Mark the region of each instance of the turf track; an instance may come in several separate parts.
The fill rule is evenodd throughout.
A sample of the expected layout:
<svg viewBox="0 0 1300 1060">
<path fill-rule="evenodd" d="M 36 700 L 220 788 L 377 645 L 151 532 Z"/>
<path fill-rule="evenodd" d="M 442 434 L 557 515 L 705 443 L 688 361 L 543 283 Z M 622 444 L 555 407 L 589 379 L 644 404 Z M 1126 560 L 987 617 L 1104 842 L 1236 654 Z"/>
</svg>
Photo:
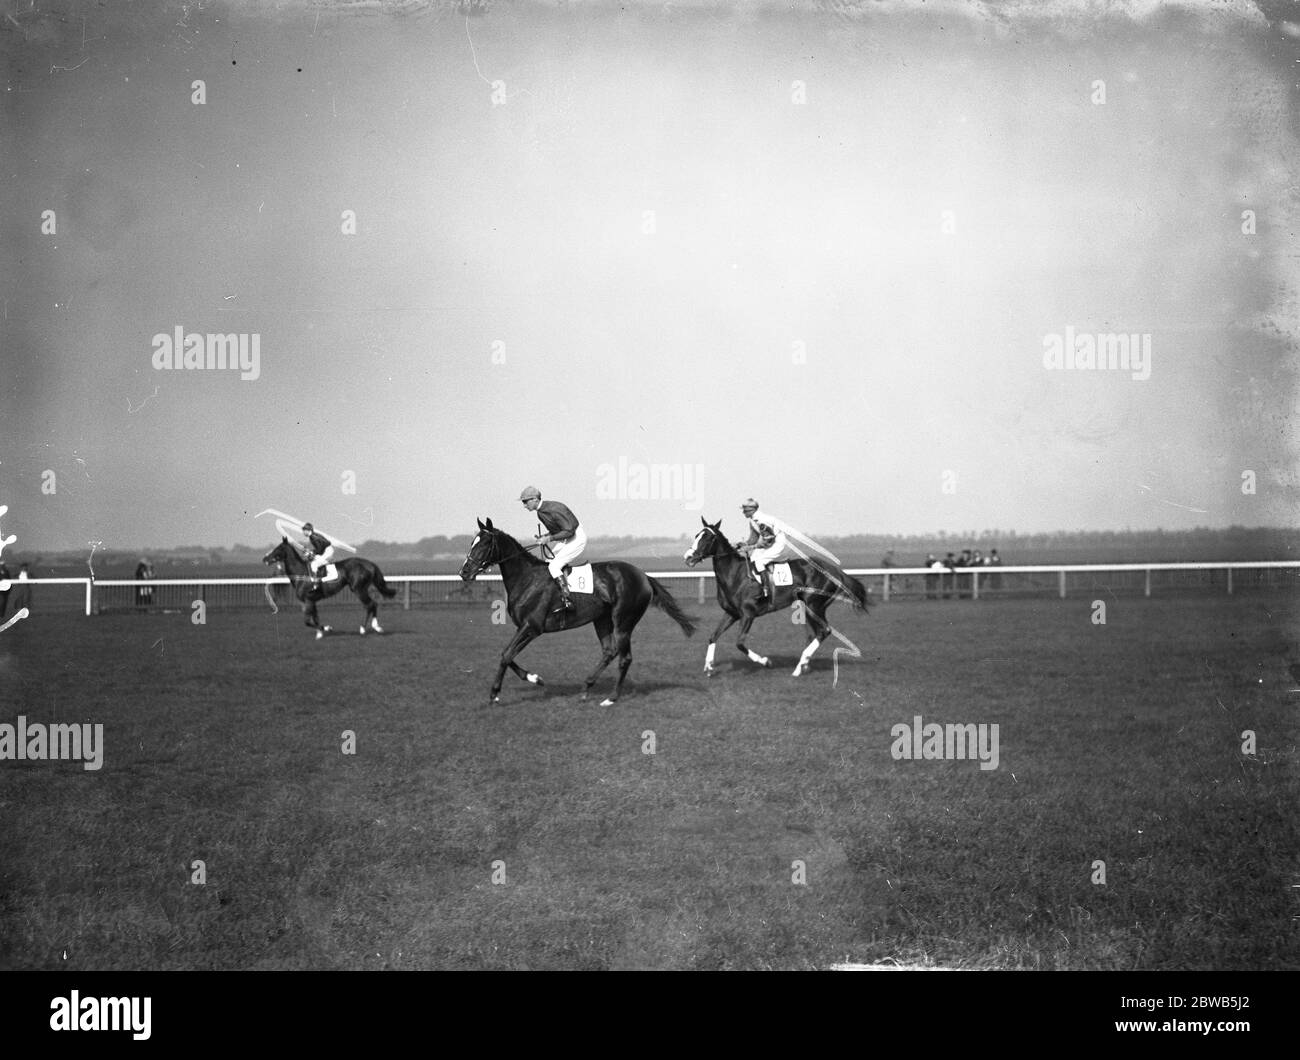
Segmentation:
<svg viewBox="0 0 1300 1060">
<path fill-rule="evenodd" d="M 96 773 L 68 763 L 0 762 L 0 956 L 9 968 L 823 968 L 842 960 L 1010 968 L 1297 968 L 1295 862 L 1297 651 L 1295 595 L 1272 594 L 1109 600 L 1106 625 L 1094 625 L 1091 599 L 905 602 L 878 606 L 866 617 L 835 605 L 830 619 L 864 650 L 862 660 L 841 658 L 836 688 L 828 643 L 807 678 L 789 678 L 804 636 L 787 615 L 761 620 L 750 642 L 779 666 L 761 671 L 723 643 L 718 677 L 700 674 L 715 605 L 687 607 L 706 621 L 693 641 L 653 610 L 638 628 L 626 697 L 609 709 L 576 698 L 597 651 L 591 628 L 540 639 L 520 659 L 550 683 L 539 691 L 508 675 L 500 706 L 485 705 L 493 666 L 510 632 L 483 609 L 383 610 L 388 636 L 356 636 L 356 603 L 332 600 L 321 613 L 344 633 L 317 644 L 296 613 L 210 613 L 205 626 L 178 615 L 34 616 L 0 635 L 1 722 L 102 721 L 106 764 Z M 927 721 L 1000 724 L 1000 769 L 982 772 L 975 762 L 894 761 L 889 728 L 918 714 Z M 1257 754 L 1241 754 L 1242 730 L 1256 730 Z M 206 884 L 189 883 L 194 859 L 206 862 Z M 356 755 L 340 753 L 343 730 L 356 732 Z M 1105 861 L 1106 885 L 1093 884 L 1094 862 Z M 802 860 L 807 884 L 791 881 Z"/>
</svg>

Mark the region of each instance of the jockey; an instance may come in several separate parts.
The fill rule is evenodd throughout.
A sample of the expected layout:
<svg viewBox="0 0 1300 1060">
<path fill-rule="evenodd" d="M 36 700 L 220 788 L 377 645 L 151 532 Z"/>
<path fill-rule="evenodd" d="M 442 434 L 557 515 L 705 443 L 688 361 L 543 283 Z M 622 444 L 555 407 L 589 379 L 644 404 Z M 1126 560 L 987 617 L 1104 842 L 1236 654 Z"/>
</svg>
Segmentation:
<svg viewBox="0 0 1300 1060">
<path fill-rule="evenodd" d="M 563 569 L 580 557 L 587 543 L 587 536 L 573 512 L 565 505 L 556 501 L 542 501 L 540 492 L 536 487 L 530 486 L 521 491 L 520 500 L 529 511 L 535 512 L 548 533 L 536 535 L 538 543 L 552 546 L 553 556 L 547 563 L 549 573 L 556 583 L 561 594 L 563 608 L 567 610 L 573 607 Z"/>
<path fill-rule="evenodd" d="M 317 532 L 311 522 L 302 525 L 302 531 L 308 538 L 308 547 L 307 557 L 314 589 L 321 589 L 325 566 L 334 559 L 335 551 L 333 544 L 326 538 Z"/>
<path fill-rule="evenodd" d="M 752 497 L 742 502 L 741 511 L 749 521 L 750 532 L 745 542 L 738 544 L 739 551 L 747 553 L 760 589 L 761 596 L 765 598 L 772 594 L 768 565 L 777 561 L 790 558 L 789 545 L 782 524 L 759 510 L 759 505 Z"/>
</svg>

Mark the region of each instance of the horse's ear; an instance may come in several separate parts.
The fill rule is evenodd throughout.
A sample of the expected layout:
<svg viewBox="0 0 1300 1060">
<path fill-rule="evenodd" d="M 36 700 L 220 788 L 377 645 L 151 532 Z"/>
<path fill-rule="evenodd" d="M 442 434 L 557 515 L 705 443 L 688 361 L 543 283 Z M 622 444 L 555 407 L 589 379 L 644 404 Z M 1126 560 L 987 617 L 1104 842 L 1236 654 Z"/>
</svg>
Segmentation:
<svg viewBox="0 0 1300 1060">
<path fill-rule="evenodd" d="M 483 522 L 481 518 L 476 518 L 477 524 L 480 530 L 486 529 Z"/>
<path fill-rule="evenodd" d="M 490 517 L 486 520 L 485 529 L 491 531 L 494 529 L 492 521 Z"/>
<path fill-rule="evenodd" d="M 282 543 L 288 544 L 287 537 L 287 536 L 282 536 Z"/>
<path fill-rule="evenodd" d="M 709 525 L 703 516 L 701 516 L 701 524 L 707 528 Z"/>
<path fill-rule="evenodd" d="M 722 521 L 721 519 L 716 523 L 711 525 L 711 529 L 715 530 L 715 531 L 719 530 Z"/>
</svg>

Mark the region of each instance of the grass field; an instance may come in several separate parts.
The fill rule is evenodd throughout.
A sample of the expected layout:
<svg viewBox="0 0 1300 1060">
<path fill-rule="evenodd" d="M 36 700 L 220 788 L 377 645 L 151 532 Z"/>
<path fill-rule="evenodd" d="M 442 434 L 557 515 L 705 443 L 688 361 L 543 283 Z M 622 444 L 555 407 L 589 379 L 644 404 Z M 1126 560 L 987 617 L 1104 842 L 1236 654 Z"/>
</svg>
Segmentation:
<svg viewBox="0 0 1300 1060">
<path fill-rule="evenodd" d="M 211 614 L 200 627 L 188 615 L 34 616 L 0 635 L 1 723 L 103 722 L 104 768 L 68 763 L 0 761 L 0 960 L 6 968 L 124 969 L 341 968 L 823 968 L 842 960 L 979 968 L 1272 969 L 1297 967 L 1296 721 L 1297 597 L 1276 593 L 1110 601 L 1104 627 L 1086 599 L 889 603 L 863 617 L 837 604 L 830 617 L 864 654 L 842 659 L 836 688 L 828 643 L 805 678 L 788 676 L 804 638 L 787 614 L 760 621 L 750 643 L 778 666 L 761 671 L 724 642 L 717 678 L 700 673 L 714 606 L 687 606 L 706 621 L 693 641 L 653 610 L 638 628 L 628 690 L 610 709 L 576 698 L 597 649 L 590 628 L 539 640 L 520 659 L 550 683 L 540 691 L 508 675 L 500 706 L 485 705 L 494 664 L 510 630 L 467 608 L 385 613 L 386 637 L 357 637 L 355 603 L 332 601 L 321 614 L 348 633 L 316 643 L 295 611 Z M 999 724 L 999 769 L 968 761 L 895 761 L 890 728 L 919 714 L 926 722 Z M 1255 754 L 1241 753 L 1244 729 L 1258 734 Z M 356 754 L 341 754 L 344 729 L 356 733 Z M 195 859 L 205 861 L 206 883 L 190 883 Z"/>
</svg>

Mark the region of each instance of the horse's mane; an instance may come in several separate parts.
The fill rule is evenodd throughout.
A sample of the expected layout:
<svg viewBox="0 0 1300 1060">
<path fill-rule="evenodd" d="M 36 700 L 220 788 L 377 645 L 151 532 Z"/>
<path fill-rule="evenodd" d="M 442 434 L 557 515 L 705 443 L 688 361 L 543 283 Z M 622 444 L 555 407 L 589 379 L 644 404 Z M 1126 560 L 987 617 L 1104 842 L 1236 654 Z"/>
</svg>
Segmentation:
<svg viewBox="0 0 1300 1060">
<path fill-rule="evenodd" d="M 492 531 L 505 541 L 514 546 L 514 552 L 507 553 L 503 558 L 508 558 L 516 553 L 521 555 L 533 566 L 545 566 L 545 561 L 521 545 L 517 540 L 504 530 L 494 526 Z"/>
<path fill-rule="evenodd" d="M 709 524 L 709 528 L 713 533 L 716 539 L 719 543 L 718 550 L 721 555 L 733 555 L 738 556 L 739 554 L 729 539 L 721 529 L 721 519 L 717 525 Z"/>
<path fill-rule="evenodd" d="M 306 563 L 307 561 L 303 553 L 294 542 L 285 537 L 278 547 L 282 546 L 286 547 L 301 563 Z"/>
</svg>

